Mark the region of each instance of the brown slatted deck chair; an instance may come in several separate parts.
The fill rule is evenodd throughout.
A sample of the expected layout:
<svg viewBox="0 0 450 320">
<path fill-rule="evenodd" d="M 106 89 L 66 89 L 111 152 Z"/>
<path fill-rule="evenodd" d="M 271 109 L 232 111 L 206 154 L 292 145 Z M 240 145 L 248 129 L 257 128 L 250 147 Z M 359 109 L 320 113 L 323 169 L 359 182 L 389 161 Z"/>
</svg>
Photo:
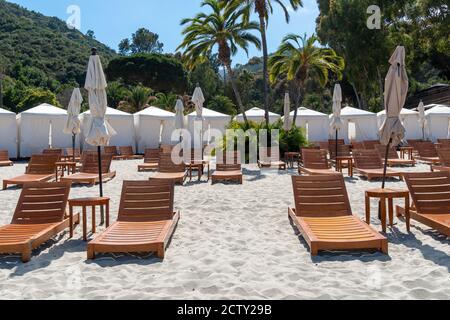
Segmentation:
<svg viewBox="0 0 450 320">
<path fill-rule="evenodd" d="M 443 171 L 450 172 L 450 149 L 445 148 L 444 148 L 437 149 L 437 152 L 440 160 L 440 164 L 438 165 L 431 165 L 431 171 L 435 172 L 436 171 Z"/>
<path fill-rule="evenodd" d="M 401 159 L 398 153 L 394 147 L 390 147 L 392 148 L 389 148 L 388 157 L 388 166 L 395 166 L 410 165 L 415 166 L 416 162 L 414 159 Z M 375 146 L 378 153 L 382 160 L 383 161 L 385 160 L 386 152 L 386 146 L 380 145 Z"/>
<path fill-rule="evenodd" d="M 295 201 L 295 209 L 289 208 L 289 217 L 293 223 L 298 229 L 308 244 L 311 250 L 311 255 L 316 256 L 320 251 L 327 250 L 379 250 L 388 255 L 388 240 L 357 217 L 353 215 L 350 204 L 344 180 L 342 175 L 330 175 L 328 176 L 304 176 L 292 177 Z"/>
<path fill-rule="evenodd" d="M 139 172 L 151 170 L 157 170 L 159 165 L 160 151 L 160 149 L 146 149 L 145 151 L 144 160 L 144 164 L 138 165 L 138 170 Z"/>
<path fill-rule="evenodd" d="M 345 140 L 343 139 L 339 139 L 337 140 L 338 146 L 341 145 L 345 145 Z M 336 144 L 336 140 L 334 139 L 329 139 L 328 142 L 329 145 L 334 145 Z"/>
<path fill-rule="evenodd" d="M 63 150 L 61 149 L 55 148 L 51 148 L 53 149 L 44 149 L 42 153 L 42 154 L 46 155 L 44 154 L 56 154 L 60 156 L 61 158 L 63 155 Z"/>
<path fill-rule="evenodd" d="M 240 184 L 243 184 L 243 178 L 242 167 L 240 163 L 240 152 L 228 152 L 223 154 L 223 158 L 221 162 L 216 164 L 216 171 L 212 175 L 212 184 L 217 182 L 228 181 L 236 181 Z M 233 159 L 232 164 L 229 159 Z"/>
<path fill-rule="evenodd" d="M 0 150 L 0 167 L 3 166 L 13 166 L 14 163 L 9 159 L 9 154 L 7 150 Z"/>
<path fill-rule="evenodd" d="M 318 175 L 343 175 L 340 173 L 333 169 L 328 159 L 327 155 L 328 155 L 327 151 L 323 150 L 311 150 L 305 149 L 302 151 L 303 167 L 299 167 L 299 174 Z"/>
<path fill-rule="evenodd" d="M 349 145 L 339 145 L 338 143 L 338 156 L 351 156 L 351 146 Z M 336 156 L 336 144 L 332 144 L 334 145 L 330 145 L 329 151 L 330 157 L 333 160 L 335 160 Z"/>
<path fill-rule="evenodd" d="M 439 155 L 438 157 L 436 146 L 431 142 L 420 142 L 415 144 L 415 147 L 418 153 L 418 154 L 415 158 L 427 164 L 433 165 L 434 164 L 439 164 L 440 162 Z"/>
<path fill-rule="evenodd" d="M 28 262 L 31 258 L 32 250 L 37 248 L 70 226 L 69 222 L 69 218 L 66 218 L 66 208 L 71 184 L 63 182 L 55 183 L 29 183 L 25 184 L 21 193 L 11 224 L 0 227 L 0 254 L 20 253 L 22 257 L 22 262 Z M 74 221 L 79 222 L 79 216 L 75 215 Z"/>
<path fill-rule="evenodd" d="M 161 153 L 159 160 L 158 171 L 152 179 L 165 180 L 173 181 L 175 184 L 179 184 L 183 185 L 187 177 L 187 173 L 186 166 L 181 157 L 180 158 L 180 163 L 176 164 L 172 158 L 172 153 Z"/>
<path fill-rule="evenodd" d="M 175 147 L 174 145 L 161 145 L 160 148 L 161 148 L 161 152 L 164 153 L 171 153 Z"/>
<path fill-rule="evenodd" d="M 381 145 L 380 141 L 376 140 L 366 140 L 364 141 L 363 142 L 365 151 L 366 150 L 375 150 L 378 148 L 376 147 Z"/>
<path fill-rule="evenodd" d="M 322 142 L 318 142 L 318 145 L 321 150 L 329 150 L 329 146 L 330 146 L 329 142 L 325 141 L 320 141 Z"/>
<path fill-rule="evenodd" d="M 260 158 L 258 161 L 258 167 L 262 169 L 263 168 L 267 168 L 276 167 L 280 170 L 286 170 L 286 166 L 287 167 L 285 162 L 280 160 L 279 155 L 279 153 L 277 157 L 277 155 L 272 156 L 272 148 L 262 147 L 260 147 L 259 150 L 260 154 Z"/>
<path fill-rule="evenodd" d="M 94 185 L 99 182 L 98 157 L 97 152 L 93 152 L 84 152 L 82 156 L 82 165 L 79 173 L 77 173 L 67 176 L 61 178 L 62 181 L 68 181 L 74 184 L 85 184 Z M 112 154 L 101 154 L 102 168 L 102 178 L 103 182 L 113 179 L 116 175 L 116 171 L 111 171 Z"/>
<path fill-rule="evenodd" d="M 113 155 L 112 156 L 112 160 L 122 160 L 125 158 L 120 155 L 119 154 L 117 146 L 105 146 L 104 149 L 104 153 Z"/>
<path fill-rule="evenodd" d="M 354 150 L 353 154 L 355 165 L 354 170 L 358 172 L 362 176 L 366 177 L 370 181 L 376 178 L 382 178 L 384 169 L 383 162 L 380 156 L 376 150 Z M 392 170 L 388 168 L 386 172 L 386 177 L 397 177 L 402 180 L 402 173 L 397 171 Z"/>
<path fill-rule="evenodd" d="M 3 190 L 7 189 L 8 185 L 15 185 L 22 186 L 26 183 L 35 182 L 44 182 L 52 180 L 56 177 L 56 168 L 55 164 L 60 158 L 60 156 L 56 154 L 48 154 L 44 155 L 33 155 L 26 169 L 26 174 L 10 179 L 3 180 Z"/>
<path fill-rule="evenodd" d="M 363 142 L 359 142 L 353 141 L 355 142 L 351 142 L 352 148 L 352 150 L 365 150 L 365 146 Z"/>
<path fill-rule="evenodd" d="M 76 149 L 70 148 L 66 148 L 65 150 L 66 154 L 65 159 L 70 162 L 74 161 L 73 160 L 73 156 L 75 155 L 75 162 L 77 162 L 81 161 L 81 152 L 79 148 L 74 148 Z"/>
<path fill-rule="evenodd" d="M 405 173 L 404 177 L 412 197 L 414 205 L 410 212 L 411 218 L 449 237 L 450 237 L 450 172 L 424 172 L 422 173 Z M 405 209 L 401 207 L 397 206 L 397 212 L 400 216 L 405 214 Z"/>
<path fill-rule="evenodd" d="M 87 249 L 87 259 L 94 259 L 96 253 L 120 253 L 124 252 L 131 253 L 155 252 L 159 258 L 163 259 L 165 255 L 165 251 L 174 232 L 180 217 L 180 212 L 174 212 L 174 183 L 170 181 L 158 180 L 151 180 L 149 181 L 124 181 L 118 215 L 118 220 L 105 231 L 88 244 Z"/>
<path fill-rule="evenodd" d="M 126 146 L 122 147 L 119 147 L 120 156 L 124 159 L 127 160 L 133 160 L 141 159 L 145 158 L 141 155 L 136 155 L 133 150 L 132 146 Z"/>
</svg>

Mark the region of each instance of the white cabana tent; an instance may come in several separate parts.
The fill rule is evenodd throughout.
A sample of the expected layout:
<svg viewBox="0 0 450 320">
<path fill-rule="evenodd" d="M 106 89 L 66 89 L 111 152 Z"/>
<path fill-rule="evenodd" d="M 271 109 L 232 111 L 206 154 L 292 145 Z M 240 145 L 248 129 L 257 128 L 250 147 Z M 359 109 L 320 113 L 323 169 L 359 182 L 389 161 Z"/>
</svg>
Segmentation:
<svg viewBox="0 0 450 320">
<path fill-rule="evenodd" d="M 255 107 L 245 112 L 248 121 L 252 121 L 258 123 L 265 121 L 265 110 L 258 108 Z M 269 123 L 273 124 L 274 123 L 278 121 L 281 117 L 281 116 L 275 113 L 269 112 Z M 244 119 L 243 114 L 240 114 L 236 116 L 235 120 L 239 122 L 244 122 Z"/>
<path fill-rule="evenodd" d="M 400 119 L 402 123 L 406 130 L 405 140 L 412 139 L 422 139 L 422 131 L 419 124 L 419 117 L 418 112 L 403 108 L 400 114 Z M 377 114 L 378 122 L 378 127 L 381 128 L 386 118 L 386 114 L 385 109 Z"/>
<path fill-rule="evenodd" d="M 450 131 L 450 107 L 442 105 L 436 105 L 425 112 L 426 117 L 428 121 L 428 123 L 430 134 L 429 138 L 435 142 L 439 139 L 443 139 L 450 138 L 449 129 Z M 424 108 L 427 109 L 427 106 Z"/>
<path fill-rule="evenodd" d="M 51 147 L 56 148 L 68 148 L 72 146 L 72 139 L 63 133 L 67 120 L 67 114 L 66 110 L 45 103 L 23 112 L 18 115 L 17 118 L 19 129 L 19 157 L 29 157 L 34 154 L 40 154 L 44 149 L 49 148 L 49 142 L 51 142 Z"/>
<path fill-rule="evenodd" d="M 111 126 L 115 130 L 117 134 L 111 137 L 110 145 L 119 147 L 122 146 L 135 146 L 135 137 L 134 120 L 133 115 L 119 110 L 108 107 L 106 113 L 105 118 Z M 86 111 L 80 115 L 82 124 L 82 139 L 84 148 L 90 149 L 90 146 L 85 141 L 86 136 L 88 135 L 91 124 L 91 120 L 90 111 Z"/>
<path fill-rule="evenodd" d="M 18 141 L 17 136 L 17 129 L 16 114 L 7 110 L 0 108 L 0 150 L 8 150 L 9 158 L 17 158 L 17 145 Z"/>
<path fill-rule="evenodd" d="M 345 140 L 347 144 L 353 141 L 376 140 L 378 139 L 378 134 L 377 115 L 371 112 L 347 106 L 342 109 L 341 118 L 344 124 L 343 128 L 339 131 L 339 138 Z"/>
<path fill-rule="evenodd" d="M 231 116 L 224 114 L 205 108 L 203 108 L 203 130 L 206 134 L 210 130 L 219 130 L 223 134 L 225 134 L 227 126 L 231 120 Z M 192 138 L 194 133 L 194 123 L 196 116 L 197 118 L 197 114 L 194 110 L 194 112 L 188 115 L 188 129 Z M 208 143 L 208 137 L 205 137 L 204 133 L 204 143 Z"/>
<path fill-rule="evenodd" d="M 295 125 L 304 129 L 307 136 L 308 141 L 312 142 L 323 141 L 328 140 L 329 132 L 329 119 L 328 115 L 306 108 L 302 107 L 297 110 L 297 116 Z M 292 111 L 290 114 L 291 121 L 293 121 L 295 111 Z"/>
<path fill-rule="evenodd" d="M 172 144 L 171 138 L 175 128 L 175 114 L 171 112 L 151 106 L 135 114 L 134 115 L 134 122 L 136 134 L 136 144 L 138 153 L 144 153 L 146 148 L 159 148 L 160 144 Z"/>
</svg>

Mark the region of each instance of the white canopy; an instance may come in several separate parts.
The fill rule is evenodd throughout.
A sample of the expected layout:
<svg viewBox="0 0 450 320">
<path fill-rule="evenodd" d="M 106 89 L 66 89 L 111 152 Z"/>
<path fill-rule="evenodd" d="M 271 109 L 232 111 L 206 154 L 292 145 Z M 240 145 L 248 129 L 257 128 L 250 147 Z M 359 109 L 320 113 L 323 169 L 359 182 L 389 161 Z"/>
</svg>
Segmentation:
<svg viewBox="0 0 450 320">
<path fill-rule="evenodd" d="M 400 118 L 406 130 L 406 134 L 405 138 L 406 140 L 411 139 L 422 139 L 422 132 L 418 121 L 419 119 L 418 112 L 403 108 L 400 114 Z M 377 114 L 378 122 L 378 126 L 380 129 L 386 119 L 386 114 L 385 109 Z"/>
<path fill-rule="evenodd" d="M 224 114 L 205 108 L 203 108 L 203 124 L 204 132 L 208 132 L 208 130 L 214 130 L 212 129 L 219 130 L 223 134 L 225 134 L 227 126 L 231 120 L 231 116 Z M 188 129 L 192 137 L 194 133 L 194 122 L 197 116 L 196 111 L 188 115 Z M 204 142 L 208 142 L 206 138 L 204 136 Z"/>
<path fill-rule="evenodd" d="M 13 158 L 17 158 L 17 141 L 18 143 L 17 134 L 17 129 L 16 114 L 7 110 L 0 108 L 0 150 L 8 150 L 9 157 Z"/>
<path fill-rule="evenodd" d="M 17 117 L 19 129 L 19 157 L 29 157 L 34 154 L 40 154 L 45 149 L 49 147 L 49 141 L 51 139 L 53 148 L 68 148 L 72 146 L 71 140 L 63 133 L 67 120 L 67 114 L 66 110 L 45 103 L 23 112 L 18 115 Z M 52 132 L 52 137 L 49 139 L 50 131 Z"/>
<path fill-rule="evenodd" d="M 324 141 L 328 139 L 329 127 L 329 118 L 326 114 L 313 110 L 306 108 L 302 107 L 297 110 L 296 126 L 304 128 L 307 135 L 308 141 L 315 142 L 320 141 Z M 293 121 L 295 111 L 290 112 L 291 121 Z"/>
<path fill-rule="evenodd" d="M 171 138 L 172 134 L 175 129 L 175 114 L 171 112 L 151 106 L 135 114 L 134 115 L 134 122 L 136 134 L 136 141 L 138 153 L 144 153 L 146 148 L 159 148 L 160 142 L 163 144 L 172 144 Z"/>
<path fill-rule="evenodd" d="M 111 137 L 109 145 L 114 146 L 135 146 L 135 133 L 133 115 L 119 110 L 107 107 L 105 118 L 117 134 Z M 83 137 L 82 141 L 85 141 L 85 138 L 89 132 L 91 125 L 91 117 L 90 110 L 80 115 L 82 124 L 82 133 Z M 85 148 L 89 148 L 89 144 L 84 143 Z"/>
<path fill-rule="evenodd" d="M 258 123 L 265 121 L 265 110 L 258 108 L 255 107 L 245 112 L 245 113 L 247 117 L 248 121 L 252 121 Z M 275 113 L 269 112 L 269 123 L 273 124 L 274 123 L 278 121 L 281 117 L 281 116 Z M 235 119 L 240 122 L 244 122 L 244 119 L 243 114 L 238 114 Z"/>
<path fill-rule="evenodd" d="M 442 105 L 437 105 L 432 108 L 427 110 L 425 113 L 428 123 L 430 134 L 430 139 L 437 142 L 437 139 L 444 139 L 449 138 L 450 122 L 450 107 Z M 424 107 L 427 109 L 427 106 Z"/>
<path fill-rule="evenodd" d="M 350 143 L 351 141 L 378 140 L 378 134 L 377 115 L 371 112 L 347 106 L 348 107 L 343 108 L 341 114 L 341 118 L 344 124 L 343 128 L 339 131 L 339 139 L 345 139 L 346 143 Z"/>
</svg>

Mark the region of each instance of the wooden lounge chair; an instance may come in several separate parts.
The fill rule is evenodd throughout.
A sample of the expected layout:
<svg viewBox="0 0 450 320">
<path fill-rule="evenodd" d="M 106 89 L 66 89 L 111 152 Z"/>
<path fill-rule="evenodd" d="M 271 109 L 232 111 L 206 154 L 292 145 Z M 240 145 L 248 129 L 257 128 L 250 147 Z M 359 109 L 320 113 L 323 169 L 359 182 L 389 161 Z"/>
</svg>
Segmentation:
<svg viewBox="0 0 450 320">
<path fill-rule="evenodd" d="M 82 165 L 79 173 L 77 173 L 67 176 L 61 178 L 62 181 L 68 181 L 74 184 L 85 184 L 94 185 L 99 182 L 98 157 L 97 152 L 84 152 L 82 156 Z M 116 172 L 110 170 L 112 159 L 112 154 L 101 154 L 102 166 L 102 178 L 103 182 L 105 182 L 112 179 L 116 176 Z"/>
<path fill-rule="evenodd" d="M 75 155 L 75 162 L 77 162 L 81 161 L 81 152 L 79 148 L 74 148 L 76 149 L 71 148 L 67 148 L 65 149 L 66 153 L 65 159 L 70 162 L 74 161 L 73 160 L 73 156 Z"/>
<path fill-rule="evenodd" d="M 324 150 L 312 150 L 304 149 L 302 151 L 303 167 L 299 167 L 299 174 L 318 175 L 343 175 L 340 173 L 333 169 L 327 157 L 328 153 Z"/>
<path fill-rule="evenodd" d="M 311 250 L 311 255 L 316 256 L 321 250 L 358 250 L 367 249 L 379 250 L 388 255 L 388 240 L 354 215 L 353 216 L 344 180 L 342 175 L 330 175 L 328 176 L 304 176 L 292 177 L 295 201 L 295 209 L 289 208 L 289 217 L 293 223 L 298 229 L 308 244 Z"/>
<path fill-rule="evenodd" d="M 450 148 L 450 139 L 437 139 L 437 142 L 443 146 L 448 148 L 449 146 Z"/>
<path fill-rule="evenodd" d="M 358 142 L 354 141 L 350 144 L 352 145 L 352 150 L 365 150 L 365 146 L 363 142 Z"/>
<path fill-rule="evenodd" d="M 133 148 L 130 146 L 127 146 L 123 147 L 119 147 L 120 156 L 124 159 L 127 160 L 133 160 L 142 159 L 145 157 L 143 156 L 134 154 Z"/>
<path fill-rule="evenodd" d="M 285 162 L 279 159 L 279 155 L 277 156 L 272 156 L 272 148 L 261 147 L 259 148 L 260 154 L 260 158 L 258 161 L 258 167 L 262 169 L 263 168 L 267 168 L 276 167 L 280 170 L 286 170 L 286 166 L 287 167 Z"/>
<path fill-rule="evenodd" d="M 388 166 L 392 166 L 390 167 L 397 166 L 408 165 L 415 166 L 416 162 L 414 159 L 401 159 L 398 153 L 394 147 L 389 148 L 388 157 Z M 385 160 L 386 152 L 386 146 L 380 145 L 375 146 L 378 153 L 382 160 L 383 161 Z"/>
<path fill-rule="evenodd" d="M 122 160 L 125 158 L 120 155 L 119 154 L 117 146 L 105 146 L 104 149 L 104 153 L 113 155 L 112 156 L 112 160 Z"/>
<path fill-rule="evenodd" d="M 160 148 L 161 148 L 161 152 L 164 153 L 171 153 L 175 147 L 174 145 L 161 145 Z"/>
<path fill-rule="evenodd" d="M 178 223 L 180 216 L 179 212 L 174 212 L 174 183 L 170 181 L 156 180 L 148 181 L 124 181 L 118 215 L 118 220 L 105 231 L 89 243 L 87 247 L 87 259 L 94 259 L 96 253 L 110 253 L 133 252 L 137 253 L 148 252 L 155 252 L 159 258 L 163 259 L 165 255 L 165 251 Z"/>
<path fill-rule="evenodd" d="M 443 148 L 441 149 L 437 149 L 437 152 L 440 160 L 440 164 L 438 165 L 431 165 L 431 171 L 435 172 L 436 171 L 443 171 L 450 172 L 450 149 Z"/>
<path fill-rule="evenodd" d="M 350 145 L 346 145 L 338 144 L 338 156 L 351 156 L 351 147 Z M 329 150 L 330 158 L 333 160 L 335 160 L 336 156 L 336 144 L 332 144 L 331 146 L 330 144 Z"/>
<path fill-rule="evenodd" d="M 10 179 L 3 180 L 3 190 L 7 189 L 8 185 L 15 185 L 22 186 L 26 183 L 35 182 L 44 182 L 49 181 L 56 178 L 56 168 L 55 164 L 60 158 L 60 156 L 56 154 L 48 154 L 44 155 L 33 155 L 26 169 L 26 174 Z"/>
<path fill-rule="evenodd" d="M 7 150 L 0 150 L 0 167 L 3 166 L 13 166 L 13 162 L 9 159 L 9 155 Z"/>
<path fill-rule="evenodd" d="M 63 155 L 63 150 L 61 149 L 52 148 L 50 149 L 44 149 L 42 153 L 42 154 L 46 155 L 44 154 L 56 154 L 60 156 L 61 158 Z"/>
<path fill-rule="evenodd" d="M 435 164 L 439 164 L 440 162 L 439 156 L 438 156 L 436 147 L 435 146 L 432 142 L 418 142 L 420 143 L 416 143 L 414 148 L 417 150 L 418 154 L 415 158 L 427 164 L 431 165 Z"/>
<path fill-rule="evenodd" d="M 354 150 L 353 154 L 355 165 L 354 170 L 358 172 L 362 176 L 366 177 L 370 181 L 376 178 L 382 178 L 384 168 L 383 163 L 380 156 L 376 150 Z M 402 180 L 402 173 L 397 171 L 392 170 L 388 168 L 386 172 L 386 177 L 397 177 Z"/>
<path fill-rule="evenodd" d="M 410 212 L 411 218 L 440 232 L 450 238 L 450 172 L 424 172 L 422 173 L 405 173 L 404 177 L 412 197 L 414 205 Z M 405 209 L 397 205 L 397 213 L 404 216 Z"/>
<path fill-rule="evenodd" d="M 37 248 L 64 230 L 69 227 L 69 218 L 66 218 L 66 208 L 71 184 L 63 182 L 55 183 L 29 183 L 25 184 L 21 193 L 11 224 L 0 227 L 0 254 L 20 253 L 23 263 L 28 262 L 31 258 L 32 250 Z M 79 222 L 79 216 L 75 215 L 74 221 Z"/>
<path fill-rule="evenodd" d="M 144 160 L 144 164 L 138 165 L 138 170 L 139 172 L 151 170 L 157 170 L 159 165 L 160 151 L 160 149 L 146 149 L 145 151 Z"/>
<path fill-rule="evenodd" d="M 171 153 L 161 153 L 159 160 L 158 171 L 152 179 L 165 180 L 173 181 L 175 184 L 179 184 L 183 185 L 187 177 L 187 173 L 186 166 L 182 158 L 178 159 L 181 161 L 178 165 L 173 161 Z"/>
<path fill-rule="evenodd" d="M 381 144 L 379 140 L 366 140 L 364 141 L 363 142 L 365 151 L 366 150 L 376 150 L 378 145 L 379 147 Z"/>
<path fill-rule="evenodd" d="M 216 163 L 216 171 L 212 175 L 212 184 L 217 182 L 228 181 L 236 181 L 240 184 L 243 184 L 243 178 L 242 167 L 240 163 L 240 156 L 239 152 L 227 152 L 229 153 L 224 153 L 222 163 Z M 229 163 L 231 158 L 234 158 L 233 163 Z"/>
<path fill-rule="evenodd" d="M 329 144 L 330 146 L 329 142 L 325 141 L 321 141 L 323 142 L 317 142 L 319 143 L 315 144 L 317 146 L 318 145 L 321 150 L 327 150 L 328 152 L 329 148 Z"/>
</svg>

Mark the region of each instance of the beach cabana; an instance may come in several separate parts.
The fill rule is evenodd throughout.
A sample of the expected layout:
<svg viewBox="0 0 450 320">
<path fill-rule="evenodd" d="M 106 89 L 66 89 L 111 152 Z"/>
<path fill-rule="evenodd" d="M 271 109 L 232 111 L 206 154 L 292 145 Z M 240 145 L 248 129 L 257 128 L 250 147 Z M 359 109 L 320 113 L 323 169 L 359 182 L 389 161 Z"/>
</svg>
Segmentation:
<svg viewBox="0 0 450 320">
<path fill-rule="evenodd" d="M 106 113 L 105 117 L 108 122 L 111 126 L 115 130 L 117 134 L 111 137 L 110 141 L 110 145 L 119 147 L 122 146 L 135 146 L 135 133 L 133 115 L 119 110 L 108 107 Z M 80 115 L 82 123 L 82 128 L 83 144 L 85 149 L 90 147 L 85 141 L 86 136 L 88 135 L 91 124 L 91 119 L 90 110 Z"/>
<path fill-rule="evenodd" d="M 347 106 L 348 107 L 343 108 L 341 114 L 341 118 L 344 124 L 342 128 L 339 133 L 339 138 L 345 139 L 346 143 L 353 141 L 378 140 L 378 134 L 377 115 L 371 112 Z"/>
<path fill-rule="evenodd" d="M 231 116 L 224 114 L 205 108 L 203 108 L 203 127 L 204 137 L 203 139 L 205 143 L 211 142 L 208 136 L 208 132 L 213 129 L 218 130 L 223 134 L 225 134 L 227 126 L 231 120 Z M 197 116 L 196 111 L 188 115 L 188 129 L 193 139 L 194 129 L 194 122 Z"/>
<path fill-rule="evenodd" d="M 425 113 L 428 123 L 430 134 L 429 138 L 433 141 L 437 141 L 437 139 L 442 139 L 449 138 L 450 122 L 450 107 L 442 105 L 436 105 L 432 108 L 427 110 Z M 427 109 L 427 106 L 424 107 Z"/>
<path fill-rule="evenodd" d="M 307 137 L 308 141 L 324 141 L 328 140 L 329 132 L 329 119 L 328 115 L 306 108 L 302 107 L 297 110 L 297 116 L 295 125 L 304 129 Z M 294 113 L 295 111 L 290 112 L 291 122 L 293 121 Z"/>
<path fill-rule="evenodd" d="M 17 141 L 18 143 L 17 134 L 17 129 L 16 114 L 7 110 L 0 108 L 0 150 L 7 150 L 10 158 L 17 158 Z"/>
<path fill-rule="evenodd" d="M 175 114 L 171 112 L 152 106 L 145 109 L 135 114 L 134 115 L 134 123 L 136 134 L 137 153 L 144 153 L 146 148 L 154 149 L 159 148 L 160 144 L 169 145 L 173 143 L 171 139 L 175 128 Z"/>
<path fill-rule="evenodd" d="M 23 112 L 18 115 L 17 119 L 19 130 L 19 157 L 29 157 L 34 154 L 40 154 L 45 149 L 50 147 L 57 148 L 68 148 L 72 146 L 72 139 L 63 133 L 67 120 L 67 114 L 66 110 L 45 103 Z"/>
<path fill-rule="evenodd" d="M 422 131 L 420 127 L 419 121 L 419 117 L 418 112 L 412 110 L 406 109 L 402 109 L 400 114 L 400 118 L 406 130 L 406 137 L 405 135 L 406 140 L 411 139 L 422 139 Z M 386 118 L 386 114 L 385 109 L 377 114 L 378 122 L 378 127 L 381 128 Z"/>
<path fill-rule="evenodd" d="M 265 110 L 258 108 L 255 107 L 245 112 L 246 116 L 248 120 L 253 122 L 260 123 L 265 121 Z M 275 113 L 269 112 L 269 123 L 273 124 L 274 123 L 278 121 L 281 117 L 281 116 Z M 236 116 L 235 120 L 239 122 L 244 122 L 244 119 L 243 114 L 240 114 Z"/>
</svg>

